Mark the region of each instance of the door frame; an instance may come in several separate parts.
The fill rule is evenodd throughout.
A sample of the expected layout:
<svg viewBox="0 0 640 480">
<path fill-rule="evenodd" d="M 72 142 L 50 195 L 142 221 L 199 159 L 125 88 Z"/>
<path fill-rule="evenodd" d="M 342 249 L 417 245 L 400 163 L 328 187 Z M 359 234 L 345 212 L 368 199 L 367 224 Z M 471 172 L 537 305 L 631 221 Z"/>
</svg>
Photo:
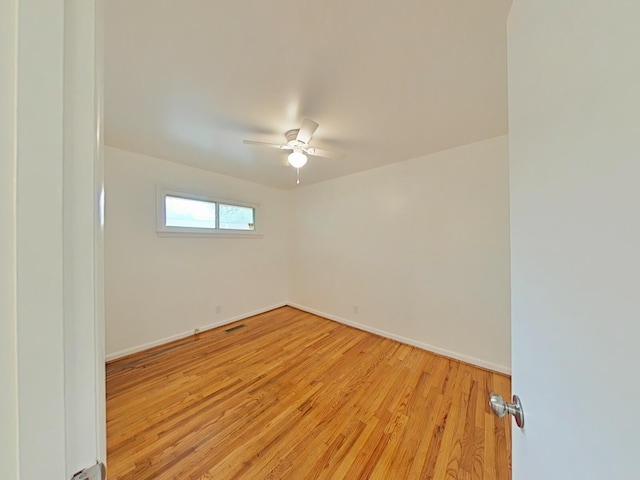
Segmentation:
<svg viewBox="0 0 640 480">
<path fill-rule="evenodd" d="M 0 363 L 4 428 L 0 436 L 0 473 L 2 478 L 70 478 L 73 473 L 106 457 L 104 351 L 102 169 L 102 37 L 103 11 L 102 0 L 2 0 L 2 29 L 0 55 L 7 68 L 0 77 L 0 95 L 6 108 L 0 115 L 0 184 L 1 188 L 0 223 L 3 233 L 0 245 L 2 316 L 2 352 Z"/>
</svg>

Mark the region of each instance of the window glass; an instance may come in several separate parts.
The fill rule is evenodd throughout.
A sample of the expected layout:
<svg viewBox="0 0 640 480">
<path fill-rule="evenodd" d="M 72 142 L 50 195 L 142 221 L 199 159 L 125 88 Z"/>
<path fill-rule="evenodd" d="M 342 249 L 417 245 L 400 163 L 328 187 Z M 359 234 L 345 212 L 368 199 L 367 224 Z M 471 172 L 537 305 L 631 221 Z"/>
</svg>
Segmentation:
<svg viewBox="0 0 640 480">
<path fill-rule="evenodd" d="M 187 227 L 191 228 L 216 229 L 216 206 L 215 202 L 177 197 L 166 195 L 165 200 L 165 224 L 169 227 Z"/>
<path fill-rule="evenodd" d="M 222 229 L 245 230 L 255 230 L 254 208 L 241 206 L 224 204 L 220 203 L 219 206 L 219 228 Z"/>
</svg>

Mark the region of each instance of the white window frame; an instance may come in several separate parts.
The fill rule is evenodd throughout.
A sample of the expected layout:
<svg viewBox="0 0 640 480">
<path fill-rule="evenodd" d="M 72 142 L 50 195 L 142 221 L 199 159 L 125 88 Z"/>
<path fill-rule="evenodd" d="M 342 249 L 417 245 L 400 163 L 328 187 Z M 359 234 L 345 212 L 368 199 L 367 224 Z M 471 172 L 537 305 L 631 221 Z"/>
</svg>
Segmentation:
<svg viewBox="0 0 640 480">
<path fill-rule="evenodd" d="M 233 237 L 256 238 L 262 237 L 262 233 L 260 230 L 260 205 L 230 199 L 160 187 L 157 187 L 156 210 L 157 216 L 156 220 L 157 232 L 159 236 L 186 236 L 201 237 L 205 236 L 216 237 Z M 169 226 L 166 225 L 166 205 L 165 198 L 168 196 L 177 197 L 192 200 L 197 200 L 215 203 L 216 217 L 216 228 L 179 227 Z M 219 204 L 252 208 L 254 211 L 254 230 L 245 230 L 223 229 L 218 228 L 220 220 L 219 213 Z"/>
</svg>

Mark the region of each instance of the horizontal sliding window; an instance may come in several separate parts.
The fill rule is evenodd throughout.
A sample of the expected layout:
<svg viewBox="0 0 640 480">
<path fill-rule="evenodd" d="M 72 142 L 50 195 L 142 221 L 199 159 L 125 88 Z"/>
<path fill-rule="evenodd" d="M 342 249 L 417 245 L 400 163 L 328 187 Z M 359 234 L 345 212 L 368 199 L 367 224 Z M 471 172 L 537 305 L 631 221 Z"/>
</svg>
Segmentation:
<svg viewBox="0 0 640 480">
<path fill-rule="evenodd" d="M 256 225 L 257 205 L 248 204 L 188 193 L 176 192 L 158 189 L 157 230 L 162 233 L 191 234 L 225 234 L 229 236 L 237 235 L 257 234 Z"/>
<path fill-rule="evenodd" d="M 226 204 L 219 203 L 219 229 L 244 230 L 254 230 L 255 226 L 255 209 L 250 207 Z"/>
<path fill-rule="evenodd" d="M 198 228 L 211 229 L 216 229 L 216 203 L 204 200 L 200 200 L 184 198 L 167 195 L 165 198 L 165 226 L 170 227 Z"/>
</svg>

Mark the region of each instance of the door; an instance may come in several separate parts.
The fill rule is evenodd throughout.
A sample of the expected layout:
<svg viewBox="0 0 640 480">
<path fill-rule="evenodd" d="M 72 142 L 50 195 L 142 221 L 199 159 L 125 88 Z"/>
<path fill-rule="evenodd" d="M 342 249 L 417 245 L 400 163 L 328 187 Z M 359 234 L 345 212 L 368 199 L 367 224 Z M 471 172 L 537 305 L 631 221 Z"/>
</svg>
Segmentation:
<svg viewBox="0 0 640 480">
<path fill-rule="evenodd" d="M 640 2 L 629 0 L 600 1 L 514 0 L 508 23 L 508 46 L 512 287 L 512 343 L 513 391 L 521 397 L 525 413 L 524 430 L 513 426 L 513 476 L 514 480 L 624 479 L 640 476 L 640 29 Z"/>
</svg>

